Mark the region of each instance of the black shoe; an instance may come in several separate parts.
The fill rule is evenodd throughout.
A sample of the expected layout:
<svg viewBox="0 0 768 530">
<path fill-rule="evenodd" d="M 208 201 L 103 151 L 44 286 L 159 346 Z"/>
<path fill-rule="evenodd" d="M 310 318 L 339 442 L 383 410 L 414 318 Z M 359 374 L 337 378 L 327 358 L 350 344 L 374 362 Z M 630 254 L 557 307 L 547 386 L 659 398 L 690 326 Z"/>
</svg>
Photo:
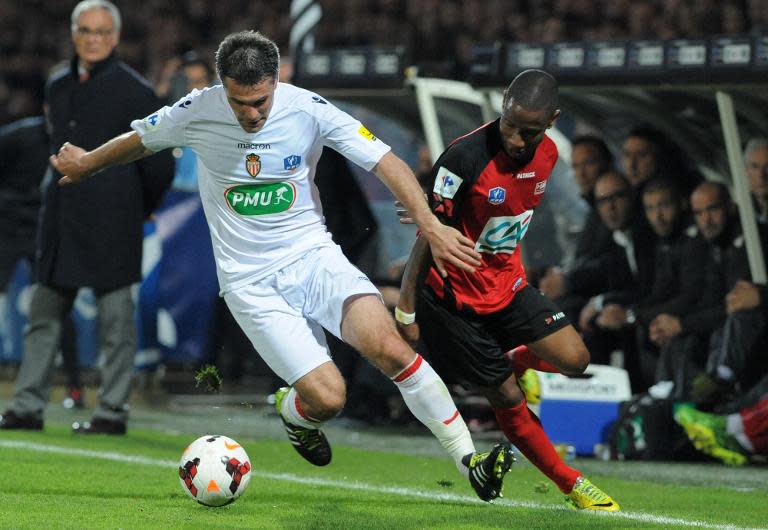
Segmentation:
<svg viewBox="0 0 768 530">
<path fill-rule="evenodd" d="M 311 429 L 294 425 L 286 421 L 280 412 L 282 400 L 289 393 L 290 387 L 285 387 L 278 390 L 275 394 L 277 412 L 281 420 L 288 435 L 289 440 L 299 454 L 308 461 L 314 465 L 319 466 L 324 466 L 329 464 L 332 458 L 332 453 L 330 445 L 326 437 L 322 431 L 318 429 Z"/>
<path fill-rule="evenodd" d="M 466 455 L 463 460 L 469 471 L 469 479 L 472 486 L 479 498 L 490 503 L 494 499 L 502 496 L 503 479 L 511 467 L 515 460 L 513 453 L 509 444 L 505 443 L 499 443 L 488 453 L 476 453 Z"/>
<path fill-rule="evenodd" d="M 82 434 L 98 434 L 121 435 L 125 435 L 127 430 L 126 423 L 121 421 L 111 420 L 100 418 L 94 418 L 89 422 L 74 422 L 72 425 L 72 429 L 73 433 Z"/>
<path fill-rule="evenodd" d="M 22 416 L 10 409 L 3 412 L 0 416 L 0 429 L 9 430 L 32 430 L 39 431 L 43 429 L 43 421 L 41 418 L 34 416 Z"/>
</svg>

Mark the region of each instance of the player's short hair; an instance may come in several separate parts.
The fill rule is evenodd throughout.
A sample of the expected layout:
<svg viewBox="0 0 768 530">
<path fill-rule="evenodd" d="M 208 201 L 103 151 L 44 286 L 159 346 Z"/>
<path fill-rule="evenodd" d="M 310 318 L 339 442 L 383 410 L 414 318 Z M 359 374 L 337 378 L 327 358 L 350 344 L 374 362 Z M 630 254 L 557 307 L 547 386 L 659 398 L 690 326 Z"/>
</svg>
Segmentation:
<svg viewBox="0 0 768 530">
<path fill-rule="evenodd" d="M 79 17 L 82 13 L 96 9 L 103 9 L 108 11 L 111 16 L 115 32 L 120 34 L 121 28 L 121 17 L 119 9 L 111 2 L 107 0 L 83 0 L 74 7 L 71 16 L 71 30 L 73 33 L 77 30 Z"/>
<path fill-rule="evenodd" d="M 228 35 L 221 43 L 216 53 L 216 68 L 219 78 L 223 81 L 226 76 L 240 85 L 250 86 L 255 85 L 269 78 L 276 80 L 278 76 L 280 57 L 277 45 L 271 40 L 256 31 L 248 30 Z"/>
<path fill-rule="evenodd" d="M 542 70 L 534 69 L 529 69 L 518 74 L 506 89 L 504 95 L 504 110 L 510 100 L 529 111 L 547 110 L 551 115 L 558 109 L 558 83 L 552 75 Z"/>
</svg>

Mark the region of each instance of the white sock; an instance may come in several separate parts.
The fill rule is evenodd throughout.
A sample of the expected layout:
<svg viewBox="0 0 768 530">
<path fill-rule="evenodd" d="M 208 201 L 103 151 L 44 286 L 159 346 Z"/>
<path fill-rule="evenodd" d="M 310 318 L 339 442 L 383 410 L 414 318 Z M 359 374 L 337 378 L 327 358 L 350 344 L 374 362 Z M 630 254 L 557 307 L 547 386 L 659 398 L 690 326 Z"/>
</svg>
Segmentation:
<svg viewBox="0 0 768 530">
<path fill-rule="evenodd" d="M 282 400 L 280 413 L 285 421 L 291 424 L 311 429 L 318 429 L 321 427 L 322 423 L 311 418 L 301 411 L 297 401 L 298 395 L 295 388 L 291 387 L 290 391 Z"/>
<path fill-rule="evenodd" d="M 456 408 L 447 388 L 442 380 L 429 364 L 418 354 L 414 361 L 405 369 L 392 379 L 400 391 L 407 406 L 417 419 L 429 428 L 454 460 L 459 471 L 466 475 L 468 471 L 460 460 L 466 455 L 476 451 L 466 424 Z"/>
</svg>

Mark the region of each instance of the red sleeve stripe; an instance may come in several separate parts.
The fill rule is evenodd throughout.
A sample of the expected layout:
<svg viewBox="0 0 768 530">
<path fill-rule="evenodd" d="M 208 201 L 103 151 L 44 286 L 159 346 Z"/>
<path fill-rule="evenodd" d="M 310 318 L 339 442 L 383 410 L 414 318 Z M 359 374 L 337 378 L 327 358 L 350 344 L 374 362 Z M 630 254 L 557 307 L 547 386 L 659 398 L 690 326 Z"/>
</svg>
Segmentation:
<svg viewBox="0 0 768 530">
<path fill-rule="evenodd" d="M 392 378 L 395 383 L 398 383 L 403 381 L 415 373 L 420 367 L 423 361 L 422 356 L 417 354 L 416 358 L 412 362 L 412 363 L 396 376 Z"/>
</svg>

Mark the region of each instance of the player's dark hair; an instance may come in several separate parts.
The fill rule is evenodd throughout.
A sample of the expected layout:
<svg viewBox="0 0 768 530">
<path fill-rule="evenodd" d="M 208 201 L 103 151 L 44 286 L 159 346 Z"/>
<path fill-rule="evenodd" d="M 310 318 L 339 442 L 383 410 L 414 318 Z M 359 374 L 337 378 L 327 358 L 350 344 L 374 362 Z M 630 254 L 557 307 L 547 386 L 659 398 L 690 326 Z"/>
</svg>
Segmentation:
<svg viewBox="0 0 768 530">
<path fill-rule="evenodd" d="M 558 106 L 558 89 L 557 82 L 553 76 L 542 70 L 530 69 L 522 72 L 515 77 L 506 90 L 504 96 L 504 106 L 505 110 L 510 99 L 528 111 L 535 111 L 547 110 L 550 114 L 554 113 Z"/>
<path fill-rule="evenodd" d="M 588 145 L 592 146 L 597 150 L 600 166 L 600 173 L 610 170 L 613 166 L 613 155 L 603 139 L 595 135 L 580 135 L 573 138 L 571 142 L 571 147 L 574 148 L 580 145 Z"/>
<path fill-rule="evenodd" d="M 228 35 L 221 43 L 216 53 L 216 68 L 219 78 L 223 81 L 226 76 L 240 85 L 251 86 L 268 79 L 277 80 L 280 58 L 279 50 L 275 43 L 256 31 L 249 30 Z"/>
</svg>

